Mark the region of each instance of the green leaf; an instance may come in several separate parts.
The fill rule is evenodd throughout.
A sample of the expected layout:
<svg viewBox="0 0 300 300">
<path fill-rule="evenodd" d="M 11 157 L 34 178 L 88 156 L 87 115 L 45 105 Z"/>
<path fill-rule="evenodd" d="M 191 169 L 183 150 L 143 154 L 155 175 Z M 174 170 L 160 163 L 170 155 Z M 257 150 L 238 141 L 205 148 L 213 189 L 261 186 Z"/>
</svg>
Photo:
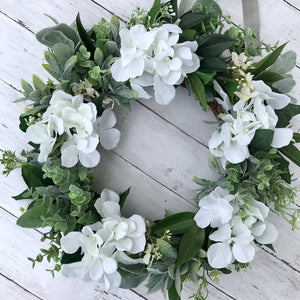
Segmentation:
<svg viewBox="0 0 300 300">
<path fill-rule="evenodd" d="M 53 45 L 53 52 L 56 58 L 59 65 L 63 67 L 69 58 L 73 55 L 73 51 L 72 48 L 71 48 L 65 44 L 61 43 L 60 43 Z"/>
<path fill-rule="evenodd" d="M 30 94 L 33 90 L 33 87 L 26 81 L 22 79 L 21 80 L 21 85 L 24 91 L 24 95 L 26 96 Z"/>
<path fill-rule="evenodd" d="M 67 61 L 64 67 L 63 74 L 64 79 L 68 79 L 77 61 L 77 57 L 78 56 L 74 55 L 70 57 Z"/>
<path fill-rule="evenodd" d="M 122 278 L 121 284 L 121 288 L 129 289 L 134 288 L 136 287 L 146 279 L 149 275 L 149 274 L 145 266 L 146 265 L 141 264 L 131 265 L 127 265 L 120 263 L 118 265 L 118 271 L 120 274 Z"/>
<path fill-rule="evenodd" d="M 171 286 L 168 291 L 168 296 L 169 300 L 180 300 L 180 297 L 177 292 L 175 286 L 175 282 L 174 280 Z"/>
<path fill-rule="evenodd" d="M 273 141 L 274 131 L 269 129 L 259 129 L 257 130 L 256 131 L 254 137 L 251 142 L 249 146 L 250 153 L 252 154 L 258 151 L 262 151 L 266 152 L 270 149 L 272 141 Z"/>
<path fill-rule="evenodd" d="M 42 215 L 46 215 L 47 213 L 47 208 L 46 208 L 42 206 L 33 206 L 24 213 L 24 214 L 19 217 L 17 221 L 17 225 L 27 228 L 38 228 L 43 226 L 43 221 L 41 218 Z"/>
<path fill-rule="evenodd" d="M 300 114 L 300 105 L 291 104 L 291 103 L 287 105 L 287 106 L 280 110 L 275 110 L 275 112 L 278 117 L 278 121 L 276 125 L 277 128 L 282 128 L 288 126 L 290 121 L 294 115 Z"/>
<path fill-rule="evenodd" d="M 42 169 L 36 166 L 29 163 L 23 165 L 21 169 L 23 179 L 29 188 L 35 188 L 39 186 L 46 186 L 52 183 L 52 181 L 48 179 L 44 179 L 43 176 L 44 173 L 43 173 Z"/>
<path fill-rule="evenodd" d="M 284 79 L 277 81 L 276 82 L 272 84 L 273 89 L 274 88 L 281 93 L 286 94 L 290 92 L 295 87 L 296 83 L 296 81 L 294 79 L 290 78 L 284 78 Z"/>
<path fill-rule="evenodd" d="M 194 29 L 186 29 L 184 30 L 183 31 L 181 35 L 182 37 L 185 41 L 193 41 L 197 33 L 198 32 Z"/>
<path fill-rule="evenodd" d="M 176 291 L 179 296 L 181 295 L 182 284 L 180 270 L 179 266 L 176 270 L 175 275 L 175 285 Z"/>
<path fill-rule="evenodd" d="M 290 50 L 283 54 L 279 56 L 277 60 L 275 62 L 269 69 L 269 71 L 279 74 L 285 74 L 292 70 L 296 65 L 296 54 L 295 52 Z"/>
<path fill-rule="evenodd" d="M 287 43 L 285 43 L 279 47 L 256 64 L 254 70 L 253 68 L 250 72 L 255 76 L 259 75 L 262 72 L 273 64 L 277 59 L 281 53 L 284 47 L 285 47 Z"/>
<path fill-rule="evenodd" d="M 62 264 L 68 264 L 80 261 L 82 259 L 83 255 L 82 253 L 81 255 L 81 248 L 79 248 L 75 253 L 71 254 L 64 253 L 62 256 L 61 263 Z"/>
<path fill-rule="evenodd" d="M 49 43 L 43 39 L 45 35 L 49 32 L 53 30 L 61 32 L 63 35 L 73 42 L 74 45 L 77 45 L 79 41 L 79 39 L 78 35 L 75 30 L 68 25 L 63 23 L 62 23 L 55 26 L 46 28 L 40 31 L 36 34 L 36 37 L 38 41 L 44 44 L 48 47 L 51 47 Z"/>
<path fill-rule="evenodd" d="M 127 198 L 130 192 L 131 188 L 130 186 L 128 189 L 119 195 L 120 196 L 120 200 L 119 202 L 121 210 L 124 205 L 125 201 Z"/>
<path fill-rule="evenodd" d="M 216 57 L 209 57 L 202 60 L 201 61 L 199 71 L 206 72 L 226 72 L 227 70 L 227 68 L 224 62 L 220 58 Z"/>
<path fill-rule="evenodd" d="M 100 66 L 102 65 L 104 58 L 103 52 L 100 50 L 102 49 L 96 48 L 94 56 L 94 59 L 97 65 Z"/>
<path fill-rule="evenodd" d="M 216 74 L 216 72 L 210 73 L 205 73 L 197 71 L 197 72 L 194 73 L 200 78 L 204 85 L 208 84 L 211 80 Z"/>
<path fill-rule="evenodd" d="M 209 160 L 209 166 L 211 170 L 215 173 L 220 175 L 222 174 L 220 166 L 218 162 L 218 161 L 214 155 L 210 155 Z"/>
<path fill-rule="evenodd" d="M 193 219 L 195 215 L 195 213 L 189 212 L 181 212 L 183 213 L 178 213 L 165 218 L 159 221 L 153 226 L 151 230 L 155 235 L 160 236 L 164 234 L 166 230 L 170 230 L 171 233 L 175 235 L 182 234 L 186 232 L 194 223 Z"/>
<path fill-rule="evenodd" d="M 278 153 L 277 152 L 278 157 L 275 158 L 275 161 L 279 164 L 278 167 L 283 173 L 279 174 L 279 176 L 283 179 L 289 184 L 291 184 L 291 176 L 289 168 L 289 162 L 282 156 Z"/>
<path fill-rule="evenodd" d="M 177 251 L 166 241 L 158 238 L 156 242 L 159 247 L 160 251 L 163 256 L 164 261 L 168 263 L 173 263 L 176 261 L 177 257 Z"/>
<path fill-rule="evenodd" d="M 269 71 L 264 71 L 258 76 L 257 76 L 256 80 L 262 80 L 267 84 L 272 84 L 277 81 L 284 79 L 284 77 L 276 73 Z"/>
<path fill-rule="evenodd" d="M 226 86 L 227 92 L 229 96 L 231 101 L 233 101 L 233 99 L 235 95 L 235 93 L 237 90 L 238 83 L 236 82 L 227 82 L 225 86 Z"/>
<path fill-rule="evenodd" d="M 76 19 L 76 23 L 78 31 L 80 37 L 82 42 L 89 52 L 91 52 L 91 54 L 94 54 L 96 48 L 95 48 L 94 44 L 91 39 L 89 35 L 83 26 L 80 18 L 80 14 L 78 12 Z"/>
<path fill-rule="evenodd" d="M 32 77 L 34 88 L 37 90 L 42 90 L 45 86 L 45 84 L 39 76 L 35 74 L 33 74 Z"/>
<path fill-rule="evenodd" d="M 220 55 L 225 50 L 231 47 L 236 41 L 237 40 L 232 39 L 229 37 L 222 34 L 212 34 L 204 36 L 198 39 L 197 40 L 199 47 L 197 51 L 198 54 L 202 57 L 214 57 Z"/>
<path fill-rule="evenodd" d="M 117 16 L 113 15 L 110 22 L 117 28 L 118 31 L 120 27 L 120 22 Z"/>
<path fill-rule="evenodd" d="M 283 147 L 279 149 L 278 150 L 284 155 L 294 162 L 296 164 L 299 166 L 300 166 L 300 152 L 298 148 L 291 142 L 288 146 Z"/>
<path fill-rule="evenodd" d="M 205 15 L 200 14 L 196 13 L 189 13 L 184 15 L 179 19 L 181 20 L 179 26 L 180 26 L 182 30 L 188 29 L 192 29 L 194 27 L 198 27 L 202 24 L 200 23 L 208 17 Z"/>
<path fill-rule="evenodd" d="M 272 244 L 264 244 L 264 246 L 270 249 L 275 253 L 276 252 Z"/>
<path fill-rule="evenodd" d="M 150 16 L 150 20 L 151 22 L 154 21 L 155 16 L 157 15 L 161 7 L 161 5 L 160 0 L 154 0 L 154 2 L 151 9 L 149 11 L 147 15 L 148 16 Z"/>
<path fill-rule="evenodd" d="M 294 133 L 293 135 L 293 139 L 294 139 L 296 143 L 300 143 L 300 133 Z"/>
<path fill-rule="evenodd" d="M 205 93 L 205 89 L 203 84 L 201 80 L 195 73 L 190 73 L 192 74 L 188 74 L 188 78 L 190 81 L 192 89 L 196 97 L 199 101 L 204 111 L 207 111 L 207 101 Z"/>
<path fill-rule="evenodd" d="M 73 41 L 66 37 L 61 31 L 55 30 L 50 30 L 44 35 L 42 39 L 45 45 L 46 43 L 48 47 L 53 48 L 54 45 L 60 43 L 62 43 L 68 46 L 72 49 L 74 48 L 74 44 Z"/>
<path fill-rule="evenodd" d="M 16 196 L 11 197 L 16 200 L 31 199 L 30 194 L 27 188 L 26 190 L 25 190 L 21 193 Z"/>
<path fill-rule="evenodd" d="M 178 253 L 178 258 L 176 264 L 176 265 L 180 265 L 185 263 L 189 261 L 196 256 L 199 252 L 200 251 L 205 239 L 205 230 L 201 228 L 198 227 L 194 221 L 193 220 L 193 224 L 190 228 L 183 236 L 180 242 Z"/>
</svg>

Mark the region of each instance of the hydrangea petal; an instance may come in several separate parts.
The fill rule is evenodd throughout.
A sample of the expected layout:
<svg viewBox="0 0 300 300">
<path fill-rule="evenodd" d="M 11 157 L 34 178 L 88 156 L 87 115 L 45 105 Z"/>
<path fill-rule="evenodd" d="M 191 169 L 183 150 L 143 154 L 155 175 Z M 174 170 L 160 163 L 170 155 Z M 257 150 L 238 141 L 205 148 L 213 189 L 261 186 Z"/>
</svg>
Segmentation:
<svg viewBox="0 0 300 300">
<path fill-rule="evenodd" d="M 255 250 L 253 246 L 249 244 L 245 244 L 245 245 L 237 243 L 235 243 L 232 248 L 232 252 L 235 259 L 239 262 L 243 263 L 247 263 L 253 260 L 255 254 Z"/>
<path fill-rule="evenodd" d="M 262 235 L 255 237 L 255 239 L 258 243 L 263 244 L 271 244 L 276 241 L 276 240 L 278 236 L 278 232 L 276 228 L 272 223 L 266 222 L 265 221 L 266 227 L 266 228 Z"/>
<path fill-rule="evenodd" d="M 111 67 L 111 72 L 113 79 L 117 81 L 118 82 L 124 82 L 128 80 L 129 78 L 130 77 L 126 74 L 124 69 L 122 65 L 121 59 L 118 59 Z"/>
<path fill-rule="evenodd" d="M 118 145 L 120 138 L 121 134 L 119 130 L 115 128 L 114 128 L 104 131 L 100 136 L 100 142 L 103 147 L 107 150 L 110 150 L 114 148 Z"/>
<path fill-rule="evenodd" d="M 162 105 L 166 105 L 168 104 L 174 99 L 175 95 L 175 88 L 173 85 L 169 85 L 165 83 L 157 76 L 155 76 L 154 81 L 155 98 L 156 102 L 157 102 Z"/>
<path fill-rule="evenodd" d="M 81 236 L 82 236 L 81 232 L 71 232 L 64 236 L 62 237 L 60 241 L 60 246 L 61 244 L 62 250 L 66 253 L 71 254 L 76 252 L 81 245 Z"/>
<path fill-rule="evenodd" d="M 228 266 L 232 261 L 232 253 L 230 247 L 227 243 L 215 243 L 210 246 L 207 252 L 207 256 L 209 264 L 214 268 L 224 268 Z"/>
<path fill-rule="evenodd" d="M 88 168 L 92 168 L 98 165 L 100 161 L 101 155 L 100 157 L 100 153 L 96 150 L 90 153 L 87 153 L 79 152 L 79 158 L 80 162 L 83 166 Z"/>
<path fill-rule="evenodd" d="M 293 137 L 293 130 L 290 128 L 275 128 L 274 131 L 273 142 L 272 140 L 271 146 L 275 148 L 280 148 L 288 145 L 292 139 Z"/>
<path fill-rule="evenodd" d="M 210 224 L 212 216 L 211 215 L 210 211 L 207 210 L 201 207 L 194 217 L 194 221 L 196 222 L 197 226 L 201 228 L 205 228 Z"/>
</svg>

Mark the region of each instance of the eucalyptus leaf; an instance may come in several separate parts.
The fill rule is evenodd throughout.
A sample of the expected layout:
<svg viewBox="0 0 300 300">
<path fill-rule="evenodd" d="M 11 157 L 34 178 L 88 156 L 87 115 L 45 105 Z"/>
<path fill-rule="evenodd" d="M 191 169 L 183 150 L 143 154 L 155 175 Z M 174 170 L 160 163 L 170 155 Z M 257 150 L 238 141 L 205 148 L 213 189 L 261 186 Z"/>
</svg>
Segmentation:
<svg viewBox="0 0 300 300">
<path fill-rule="evenodd" d="M 102 65 L 104 57 L 103 52 L 100 50 L 102 49 L 96 48 L 94 55 L 94 59 L 97 65 L 100 66 Z"/>
</svg>

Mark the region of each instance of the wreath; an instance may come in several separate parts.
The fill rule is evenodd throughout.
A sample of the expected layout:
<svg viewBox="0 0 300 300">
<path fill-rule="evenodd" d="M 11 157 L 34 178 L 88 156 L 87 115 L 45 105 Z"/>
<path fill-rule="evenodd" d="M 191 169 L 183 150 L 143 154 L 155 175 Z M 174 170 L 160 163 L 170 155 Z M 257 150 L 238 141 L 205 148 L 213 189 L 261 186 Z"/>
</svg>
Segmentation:
<svg viewBox="0 0 300 300">
<path fill-rule="evenodd" d="M 55 266 L 50 272 L 62 271 L 64 275 L 104 283 L 106 289 L 134 288 L 147 279 L 149 292 L 160 290 L 171 299 L 180 299 L 183 281 L 190 280 L 199 286 L 194 299 L 206 299 L 208 280 L 235 270 L 246 269 L 255 256 L 255 244 L 264 245 L 274 250 L 272 244 L 278 236 L 276 227 L 268 221 L 269 210 L 275 210 L 295 228 L 299 228 L 300 211 L 295 204 L 297 188 L 291 186 L 291 176 L 288 159 L 300 166 L 300 153 L 294 144 L 300 141 L 300 135 L 291 129 L 290 119 L 300 113 L 300 108 L 288 94 L 296 83 L 289 73 L 296 63 L 296 55 L 292 50 L 282 54 L 285 44 L 272 46 L 256 41 L 254 30 L 224 25 L 231 23 L 228 15 L 225 19 L 218 4 L 212 0 L 182 1 L 180 5 L 174 0 L 165 3 L 155 0 L 151 9 L 146 11 L 137 7 L 126 27 L 121 30 L 118 18 L 113 16 L 110 21 L 103 19 L 89 31 L 84 28 L 78 13 L 75 24 L 69 26 L 52 18 L 56 24 L 37 33 L 36 38 L 46 46 L 44 67 L 55 80 L 42 81 L 37 75 L 33 75 L 33 86 L 22 79 L 23 97 L 17 101 L 31 101 L 26 110 L 20 117 L 20 129 L 25 133 L 33 150 L 21 152 L 21 158 L 11 151 L 4 151 L 1 160 L 6 176 L 15 168 L 21 168 L 23 178 L 29 188 L 13 199 L 31 199 L 30 203 L 16 223 L 20 226 L 30 228 L 51 227 L 43 236 L 42 241 L 49 241 L 49 247 L 30 260 L 34 266 L 45 258 Z M 216 117 L 215 130 L 208 143 L 210 152 L 209 165 L 220 176 L 216 182 L 195 177 L 194 180 L 200 187 L 195 200 L 199 206 L 198 212 L 182 212 L 154 221 L 136 214 L 129 217 L 122 216 L 121 211 L 131 189 L 119 194 L 106 188 L 99 195 L 93 188 L 93 169 L 101 160 L 98 144 L 108 150 L 115 148 L 120 140 L 120 131 L 114 128 L 117 120 L 112 108 L 117 104 L 129 110 L 132 102 L 138 98 L 154 98 L 159 104 L 168 105 L 175 96 L 177 86 L 183 86 L 198 100 L 204 111 L 211 109 Z M 261 59 L 262 50 L 270 53 Z"/>
</svg>

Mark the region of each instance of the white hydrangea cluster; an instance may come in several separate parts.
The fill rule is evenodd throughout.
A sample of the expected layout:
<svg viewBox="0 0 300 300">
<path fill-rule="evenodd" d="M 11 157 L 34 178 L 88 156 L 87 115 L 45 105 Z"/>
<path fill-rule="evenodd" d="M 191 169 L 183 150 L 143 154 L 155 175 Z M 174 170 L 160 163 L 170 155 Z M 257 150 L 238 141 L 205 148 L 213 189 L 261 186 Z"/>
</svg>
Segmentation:
<svg viewBox="0 0 300 300">
<path fill-rule="evenodd" d="M 123 29 L 120 31 L 121 43 L 121 56 L 112 66 L 111 70 L 113 78 L 117 81 L 122 82 L 129 80 L 132 88 L 140 98 L 150 98 L 150 96 L 144 89 L 144 87 L 154 86 L 155 99 L 158 103 L 166 105 L 175 97 L 175 85 L 181 84 L 187 74 L 196 71 L 200 65 L 199 57 L 194 53 L 197 49 L 198 45 L 196 41 L 190 42 L 178 43 L 179 35 L 182 31 L 180 27 L 174 24 L 165 24 L 148 31 L 143 25 L 139 24 L 134 26 L 129 29 Z"/>
<path fill-rule="evenodd" d="M 209 225 L 217 230 L 210 234 L 209 239 L 215 242 L 208 248 L 207 255 L 209 264 L 214 268 L 223 268 L 234 262 L 235 260 L 241 263 L 247 263 L 253 260 L 255 253 L 255 245 L 254 240 L 261 244 L 272 244 L 277 238 L 278 234 L 274 225 L 266 221 L 269 212 L 269 208 L 261 202 L 257 201 L 253 199 L 249 202 L 245 203 L 238 194 L 234 195 L 230 195 L 228 190 L 218 187 L 208 195 L 202 198 L 199 202 L 200 208 L 194 218 L 197 225 L 201 228 L 205 228 Z"/>
<path fill-rule="evenodd" d="M 290 98 L 283 94 L 273 92 L 270 87 L 266 85 L 263 81 L 253 81 L 251 73 L 241 73 L 243 77 L 243 84 L 240 89 L 236 94 L 240 99 L 233 107 L 230 103 L 229 96 L 224 92 L 219 84 L 215 80 L 214 85 L 216 92 L 220 95 L 222 99 L 216 98 L 217 102 L 222 105 L 226 113 L 221 118 L 223 121 L 221 128 L 214 132 L 208 144 L 212 154 L 222 159 L 223 166 L 228 161 L 232 163 L 239 163 L 248 158 L 250 154 L 248 147 L 252 140 L 257 129 L 270 129 L 274 131 L 274 136 L 271 146 L 275 148 L 280 148 L 289 144 L 293 135 L 292 129 L 288 128 L 275 128 L 278 121 L 278 117 L 274 110 L 281 109 L 290 104 Z M 242 64 L 247 64 L 244 58 L 237 58 L 233 55 L 233 60 L 236 64 L 236 67 L 245 66 Z"/>
<path fill-rule="evenodd" d="M 119 130 L 115 129 L 116 119 L 115 115 L 111 109 L 106 109 L 103 113 L 101 117 L 97 118 L 97 110 L 95 104 L 91 103 L 85 103 L 83 95 L 73 96 L 61 90 L 57 90 L 53 93 L 49 106 L 43 115 L 42 120 L 28 127 L 26 133 L 28 139 L 34 143 L 40 144 L 40 153 L 38 157 L 38 162 L 45 162 L 52 150 L 58 136 L 65 133 L 67 137 L 61 148 L 61 157 L 62 165 L 69 168 L 74 166 L 79 161 L 84 166 L 89 168 L 94 167 L 100 162 L 100 154 L 96 149 L 100 139 L 100 143 L 105 149 L 110 150 L 117 146 L 120 139 L 120 134 Z"/>
<path fill-rule="evenodd" d="M 101 194 L 101 197 L 96 200 L 95 207 L 97 211 L 101 216 L 103 220 L 92 225 L 83 227 L 82 231 L 71 232 L 61 238 L 60 244 L 64 252 L 70 254 L 75 253 L 81 246 L 81 252 L 83 256 L 82 260 L 78 262 L 63 265 L 63 275 L 73 277 L 77 276 L 87 281 L 95 281 L 104 283 L 107 290 L 111 290 L 119 287 L 121 282 L 121 276 L 118 271 L 118 262 L 129 264 L 143 263 L 142 259 L 132 259 L 125 253 L 134 254 L 144 251 L 146 241 L 145 236 L 146 227 L 144 219 L 138 215 L 134 215 L 129 218 L 121 217 L 119 201 L 120 199 L 118 194 L 108 189 L 104 189 Z"/>
</svg>

